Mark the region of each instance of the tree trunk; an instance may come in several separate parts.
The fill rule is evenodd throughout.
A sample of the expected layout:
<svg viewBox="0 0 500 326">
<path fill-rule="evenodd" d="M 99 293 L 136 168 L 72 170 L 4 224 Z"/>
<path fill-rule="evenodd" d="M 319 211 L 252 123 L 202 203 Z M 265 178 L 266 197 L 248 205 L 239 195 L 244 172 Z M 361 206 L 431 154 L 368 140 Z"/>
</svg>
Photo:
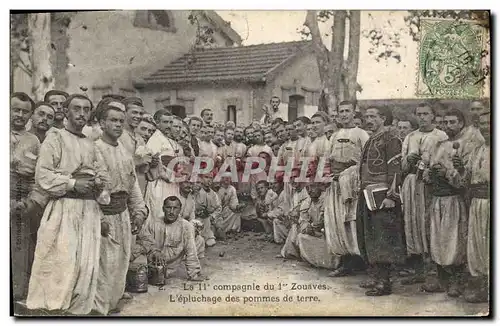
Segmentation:
<svg viewBox="0 0 500 326">
<path fill-rule="evenodd" d="M 349 24 L 349 34 L 348 55 L 346 64 L 344 72 L 345 72 L 345 82 L 347 89 L 347 100 L 352 101 L 356 101 L 357 93 L 359 87 L 357 83 L 358 65 L 359 61 L 360 41 L 360 11 L 356 10 L 350 11 Z"/>
<path fill-rule="evenodd" d="M 50 13 L 37 13 L 33 14 L 29 14 L 28 21 L 30 44 L 30 57 L 33 74 L 32 75 L 32 91 L 35 101 L 42 101 L 45 93 L 54 88 L 54 81 L 50 61 L 50 45 L 51 41 L 50 24 Z"/>
<path fill-rule="evenodd" d="M 316 57 L 320 78 L 322 91 L 320 104 L 317 110 L 329 112 L 328 106 L 331 101 L 333 86 L 331 75 L 328 49 L 324 46 L 318 24 L 317 17 L 317 11 L 313 10 L 308 10 L 304 24 L 309 29 L 312 39 L 313 51 Z"/>
<path fill-rule="evenodd" d="M 332 79 L 333 87 L 333 93 L 332 100 L 329 106 L 332 108 L 336 109 L 339 102 L 343 100 L 343 91 L 342 78 L 344 58 L 344 54 L 346 30 L 346 22 L 347 12 L 344 10 L 334 11 L 333 19 L 334 19 L 332 30 L 332 45 L 330 55 L 330 69 L 331 73 L 330 78 Z"/>
</svg>

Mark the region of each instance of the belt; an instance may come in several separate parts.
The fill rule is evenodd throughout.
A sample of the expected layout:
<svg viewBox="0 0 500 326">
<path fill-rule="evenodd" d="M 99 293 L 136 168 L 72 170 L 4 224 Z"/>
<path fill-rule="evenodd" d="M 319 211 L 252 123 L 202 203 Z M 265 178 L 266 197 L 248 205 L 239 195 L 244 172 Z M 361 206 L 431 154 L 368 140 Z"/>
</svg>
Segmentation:
<svg viewBox="0 0 500 326">
<path fill-rule="evenodd" d="M 97 194 L 94 192 L 89 193 L 85 194 L 78 193 L 73 190 L 69 191 L 61 198 L 79 199 L 84 200 L 96 200 Z"/>
<path fill-rule="evenodd" d="M 471 198 L 486 199 L 490 199 L 490 185 L 485 183 L 481 183 L 483 184 L 471 184 L 469 188 L 469 192 L 471 196 Z"/>
<path fill-rule="evenodd" d="M 111 193 L 110 198 L 111 198 L 110 203 L 109 205 L 101 205 L 100 203 L 100 207 L 104 215 L 115 215 L 120 214 L 123 212 L 127 209 L 127 202 L 129 197 L 128 193 L 124 191 L 120 191 L 120 192 Z"/>
</svg>

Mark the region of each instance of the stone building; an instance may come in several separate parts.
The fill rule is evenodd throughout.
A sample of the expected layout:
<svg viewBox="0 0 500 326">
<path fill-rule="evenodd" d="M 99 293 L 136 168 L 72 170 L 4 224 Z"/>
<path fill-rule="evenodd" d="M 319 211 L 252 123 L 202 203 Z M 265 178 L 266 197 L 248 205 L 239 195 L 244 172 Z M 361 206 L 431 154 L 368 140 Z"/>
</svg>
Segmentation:
<svg viewBox="0 0 500 326">
<path fill-rule="evenodd" d="M 289 120 L 302 115 L 311 116 L 317 109 L 320 92 L 320 79 L 315 57 L 308 41 L 298 41 L 255 45 L 240 47 L 225 47 L 209 49 L 192 54 L 186 54 L 153 73 L 135 81 L 134 85 L 139 91 L 149 111 L 171 105 L 179 116 L 198 115 L 205 107 L 214 110 L 215 120 L 230 120 L 240 123 L 248 123 L 263 116 L 262 106 L 268 104 L 271 96 L 278 96 L 281 100 L 281 108 L 288 112 Z"/>
</svg>

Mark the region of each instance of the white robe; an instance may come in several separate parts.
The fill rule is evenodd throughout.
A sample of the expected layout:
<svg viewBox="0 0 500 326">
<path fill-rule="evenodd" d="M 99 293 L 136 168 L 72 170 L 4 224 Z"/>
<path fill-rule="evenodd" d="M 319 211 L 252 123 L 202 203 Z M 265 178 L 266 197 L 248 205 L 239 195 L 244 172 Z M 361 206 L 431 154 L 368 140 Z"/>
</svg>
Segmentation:
<svg viewBox="0 0 500 326">
<path fill-rule="evenodd" d="M 481 276 L 489 274 L 490 260 L 490 199 L 483 198 L 472 198 L 469 213 L 468 237 L 467 244 L 467 256 L 468 268 L 472 276 Z M 467 167 L 471 178 L 470 182 L 472 185 L 477 184 L 491 184 L 490 164 L 490 146 L 483 145 L 474 152 Z M 474 193 L 470 195 L 474 197 Z"/>
<path fill-rule="evenodd" d="M 301 212 L 299 220 L 299 226 L 297 240 L 297 245 L 302 259 L 313 266 L 329 269 L 335 268 L 338 264 L 341 258 L 332 254 L 328 248 L 324 232 L 319 236 L 314 236 L 306 233 L 306 229 L 310 227 L 319 232 L 324 222 L 324 203 L 325 197 L 321 196 L 316 204 L 309 198 L 305 200 L 301 207 Z"/>
<path fill-rule="evenodd" d="M 195 196 L 196 211 L 203 208 L 209 213 L 209 217 L 203 218 L 197 217 L 195 218 L 203 223 L 203 230 L 201 234 L 206 243 L 210 240 L 215 240 L 215 236 L 211 226 L 217 227 L 220 226 L 221 220 L 221 213 L 222 209 L 219 197 L 213 190 L 206 191 L 202 188 Z"/>
<path fill-rule="evenodd" d="M 341 172 L 338 181 L 332 181 L 331 186 L 326 189 L 325 196 L 326 199 L 324 208 L 325 212 L 325 234 L 328 247 L 333 254 L 340 255 L 360 255 L 357 239 L 356 221 L 357 193 L 359 176 L 357 166 L 351 166 Z M 359 162 L 362 149 L 369 137 L 366 131 L 356 127 L 354 128 L 343 128 L 334 133 L 331 137 L 330 158 L 333 162 L 347 163 L 351 161 Z"/>
<path fill-rule="evenodd" d="M 286 200 L 287 204 L 285 208 L 284 215 L 285 224 L 291 225 L 290 226 L 287 237 L 284 245 L 281 250 L 281 255 L 286 258 L 289 257 L 295 257 L 299 258 L 300 256 L 298 249 L 297 237 L 298 233 L 298 221 L 291 221 L 289 218 L 290 213 L 293 211 L 297 212 L 299 217 L 303 209 L 302 205 L 309 197 L 306 189 L 302 187 L 301 191 L 291 190 L 291 196 L 286 196 Z"/>
<path fill-rule="evenodd" d="M 47 205 L 40 225 L 27 302 L 27 308 L 32 309 L 65 310 L 74 314 L 89 314 L 93 306 L 97 288 L 97 280 L 99 267 L 101 220 L 104 217 L 96 200 L 64 198 L 68 190 L 72 173 L 80 169 L 99 170 L 100 166 L 96 162 L 96 154 L 94 144 L 90 139 L 80 137 L 63 129 L 50 132 L 42 145 L 36 169 L 36 182 L 52 197 Z"/>
<path fill-rule="evenodd" d="M 239 212 L 235 212 L 236 208 L 239 204 L 235 188 L 231 185 L 229 185 L 228 188 L 221 187 L 218 191 L 218 196 L 221 203 L 221 229 L 225 232 L 240 232 L 241 224 L 241 217 Z"/>
<path fill-rule="evenodd" d="M 149 215 L 146 224 L 162 218 L 163 214 L 163 203 L 164 199 L 170 196 L 175 196 L 179 197 L 179 188 L 177 183 L 169 182 L 167 180 L 171 181 L 173 171 L 167 171 L 165 166 L 160 162 L 156 168 L 149 170 L 148 174 L 151 179 L 147 184 L 145 196 L 145 202 L 149 209 Z M 162 134 L 161 131 L 157 130 L 148 141 L 147 148 L 153 153 L 160 153 L 160 155 L 177 156 L 182 156 L 182 149 L 178 144 L 178 143 Z"/>
<path fill-rule="evenodd" d="M 426 187 L 422 179 L 418 180 L 416 173 L 409 173 L 404 180 L 401 191 L 402 196 L 406 243 L 408 255 L 416 254 L 418 255 L 430 252 L 428 243 L 429 233 L 429 222 L 428 207 L 430 203 L 431 194 L 427 192 Z M 447 139 L 446 133 L 436 128 L 429 132 L 423 132 L 419 130 L 413 131 L 407 135 L 403 142 L 402 149 L 402 167 L 403 171 L 410 171 L 413 167 L 408 166 L 407 156 L 412 153 L 420 154 L 424 163 L 428 166 L 432 155 L 435 151 L 438 143 Z"/>
<path fill-rule="evenodd" d="M 111 193 L 124 192 L 128 193 L 127 209 L 121 213 L 103 216 L 103 220 L 110 225 L 110 233 L 108 237 L 101 237 L 101 242 L 99 272 L 97 291 L 95 303 L 95 309 L 104 315 L 116 307 L 124 292 L 132 245 L 131 219 L 137 217 L 145 220 L 147 212 L 135 171 L 135 164 L 128 150 L 120 143 L 116 146 L 109 145 L 99 138 L 95 144 L 99 163 L 106 167 L 111 177 L 111 183 L 107 189 Z"/>
<path fill-rule="evenodd" d="M 462 195 L 451 195 L 449 196 L 434 196 L 432 202 L 430 209 L 430 250 L 432 259 L 438 264 L 443 266 L 452 265 L 459 265 L 466 262 L 468 212 L 466 208 L 465 200 Z M 431 157 L 430 167 L 439 162 L 446 170 L 445 178 L 447 183 L 455 188 L 459 188 L 462 186 L 460 176 L 458 172 L 453 166 L 452 159 L 456 151 L 464 162 L 468 161 L 470 156 L 474 150 L 474 144 L 480 145 L 468 136 L 471 136 L 463 130 L 455 140 L 447 140 L 439 143 L 435 152 Z M 458 150 L 453 149 L 453 143 L 458 143 L 460 146 Z M 429 175 L 424 172 L 424 179 L 429 179 Z"/>
</svg>

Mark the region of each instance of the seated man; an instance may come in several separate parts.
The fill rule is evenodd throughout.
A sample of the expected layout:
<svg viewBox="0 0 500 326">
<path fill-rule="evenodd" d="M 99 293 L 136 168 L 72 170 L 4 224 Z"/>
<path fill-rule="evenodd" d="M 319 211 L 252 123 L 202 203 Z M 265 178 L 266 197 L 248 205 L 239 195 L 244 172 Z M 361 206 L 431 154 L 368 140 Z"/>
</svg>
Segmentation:
<svg viewBox="0 0 500 326">
<path fill-rule="evenodd" d="M 301 258 L 305 261 L 316 267 L 320 267 L 330 269 L 334 268 L 338 263 L 339 258 L 330 253 L 327 246 L 324 229 L 324 206 L 323 185 L 317 182 L 311 184 L 306 187 L 309 198 L 305 200 L 301 206 L 300 211 L 297 242 Z"/>
<path fill-rule="evenodd" d="M 232 184 L 231 186 L 231 177 L 226 176 L 221 178 L 221 186 L 217 193 L 221 204 L 221 219 L 220 226 L 224 234 L 229 235 L 239 233 L 241 228 L 241 218 L 240 213 L 244 206 L 244 205 L 239 203 L 237 196 L 236 190 Z"/>
<path fill-rule="evenodd" d="M 268 212 L 272 210 L 278 196 L 273 190 L 269 189 L 269 183 L 265 180 L 259 180 L 256 185 L 257 197 L 255 203 L 256 212 L 257 218 L 262 225 L 267 235 L 273 240 L 273 230 L 272 217 L 268 216 Z"/>
<path fill-rule="evenodd" d="M 148 224 L 143 228 L 137 237 L 131 256 L 131 270 L 145 264 L 159 264 L 164 266 L 165 276 L 167 278 L 173 274 L 182 261 L 185 266 L 187 271 L 188 279 L 192 281 L 202 281 L 206 279 L 201 273 L 201 266 L 197 254 L 195 239 L 195 231 L 192 223 L 180 217 L 182 205 L 178 197 L 174 196 L 170 196 L 165 199 L 163 203 L 163 210 L 164 214 L 163 218 Z"/>
<path fill-rule="evenodd" d="M 289 198 L 285 205 L 286 209 L 290 209 L 282 216 L 281 220 L 275 220 L 275 227 L 279 225 L 284 225 L 285 229 L 288 231 L 284 246 L 281 251 L 281 257 L 286 258 L 299 258 L 300 254 L 298 248 L 297 238 L 298 232 L 298 224 L 303 202 L 308 201 L 309 196 L 305 188 L 305 184 L 296 179 L 300 176 L 296 174 L 292 175 L 290 186 L 291 189 Z"/>
<path fill-rule="evenodd" d="M 204 224 L 203 230 L 201 234 L 205 241 L 206 247 L 213 247 L 216 243 L 216 238 L 214 231 L 220 238 L 225 236 L 220 227 L 222 207 L 221 206 L 220 200 L 216 192 L 212 188 L 213 180 L 213 176 L 211 173 L 201 174 L 201 188 L 196 191 L 195 200 L 195 218 Z"/>
</svg>

